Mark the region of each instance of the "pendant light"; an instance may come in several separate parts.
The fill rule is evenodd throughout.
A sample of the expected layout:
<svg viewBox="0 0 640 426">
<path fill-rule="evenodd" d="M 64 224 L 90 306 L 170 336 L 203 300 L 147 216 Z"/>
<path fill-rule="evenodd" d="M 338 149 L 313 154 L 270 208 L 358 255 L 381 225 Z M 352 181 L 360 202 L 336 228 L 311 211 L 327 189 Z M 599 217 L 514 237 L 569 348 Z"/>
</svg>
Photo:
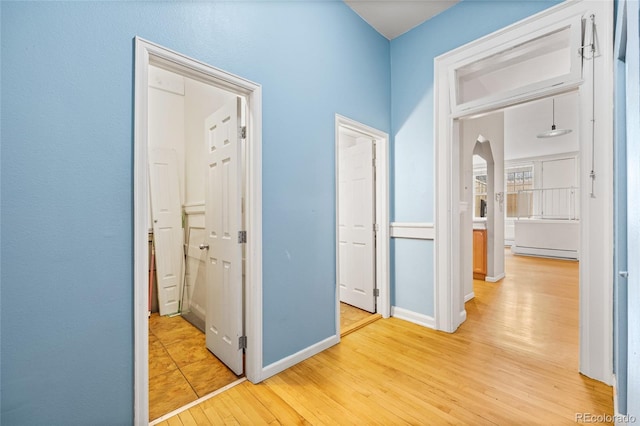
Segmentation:
<svg viewBox="0 0 640 426">
<path fill-rule="evenodd" d="M 567 134 L 571 132 L 571 129 L 556 129 L 555 118 L 555 100 L 553 97 L 552 102 L 552 125 L 551 130 L 540 133 L 537 136 L 537 138 L 549 138 Z"/>
</svg>

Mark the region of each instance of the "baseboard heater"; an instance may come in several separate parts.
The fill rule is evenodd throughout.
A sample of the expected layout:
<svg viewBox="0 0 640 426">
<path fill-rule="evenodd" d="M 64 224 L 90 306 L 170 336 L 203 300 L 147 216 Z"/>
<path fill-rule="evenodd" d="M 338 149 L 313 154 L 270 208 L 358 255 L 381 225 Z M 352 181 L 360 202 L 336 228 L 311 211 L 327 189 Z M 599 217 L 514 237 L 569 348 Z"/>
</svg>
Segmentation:
<svg viewBox="0 0 640 426">
<path fill-rule="evenodd" d="M 518 246 L 514 244 L 511 247 L 511 252 L 517 255 L 522 255 L 555 258 L 575 260 L 579 260 L 579 256 L 577 250 L 567 250 L 557 249 L 541 248 Z"/>
</svg>

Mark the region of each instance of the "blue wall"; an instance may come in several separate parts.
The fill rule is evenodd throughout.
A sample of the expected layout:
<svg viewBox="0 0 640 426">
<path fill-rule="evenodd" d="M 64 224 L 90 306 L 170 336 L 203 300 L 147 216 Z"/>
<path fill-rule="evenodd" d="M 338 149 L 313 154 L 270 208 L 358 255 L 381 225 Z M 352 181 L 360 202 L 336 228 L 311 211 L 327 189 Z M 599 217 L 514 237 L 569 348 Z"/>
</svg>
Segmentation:
<svg viewBox="0 0 640 426">
<path fill-rule="evenodd" d="M 434 306 L 432 293 L 424 291 L 425 287 L 433 289 L 435 273 L 432 260 L 434 256 L 434 242 L 415 239 L 395 239 L 391 242 L 392 252 L 392 279 L 397 284 L 393 288 L 391 299 L 392 305 L 417 313 L 423 314 L 432 317 L 434 316 Z"/>
<path fill-rule="evenodd" d="M 264 360 L 265 366 L 334 334 L 335 289 L 334 116 L 336 112 L 392 134 L 391 220 L 398 222 L 433 222 L 434 215 L 433 112 L 433 58 L 443 53 L 551 6 L 558 1 L 500 1 L 466 0 L 389 43 L 341 2 L 90 2 L 0 2 L 2 52 L 0 56 L 1 98 L 0 202 L 2 207 L 0 257 L 1 407 L 3 424 L 90 424 L 101 418 L 105 425 L 126 424 L 132 420 L 133 379 L 132 224 L 133 36 L 139 36 L 263 84 L 264 298 Z M 392 243 L 392 304 L 424 315 L 433 316 L 433 241 L 395 239 Z"/>
<path fill-rule="evenodd" d="M 559 1 L 501 1 L 465 0 L 391 42 L 391 98 L 392 102 L 391 123 L 393 144 L 391 192 L 392 196 L 391 219 L 396 222 L 433 222 L 435 189 L 433 98 L 434 60 L 437 56 L 554 5 Z M 393 279 L 392 283 L 396 306 L 429 316 L 433 316 L 434 304 L 434 278 L 432 268 L 416 267 L 425 263 L 433 264 L 433 248 L 429 248 L 432 243 L 424 241 L 419 244 L 411 240 L 397 239 L 395 243 L 395 263 L 392 267 Z M 399 253 L 408 257 L 400 259 Z"/>
<path fill-rule="evenodd" d="M 0 287 L 0 425 L 2 422 L 1 418 L 2 408 L 2 385 L 1 387 L 2 379 L 1 369 L 2 361 L 1 357 L 2 351 L 2 341 L 1 337 L 2 333 L 1 308 L 1 284 Z M 2 104 L 2 92 L 1 88 L 2 76 L 2 55 L 0 55 L 0 109 Z M 1 171 L 0 174 L 0 225 L 2 222 L 2 196 L 1 198 L 2 189 L 1 191 L 2 186 Z M 0 115 L 0 172 L 1 170 L 1 148 L 2 136 L 1 113 Z M 0 281 L 1 283 L 2 265 L 2 251 L 0 248 Z M 0 27 L 0 46 L 2 46 L 2 37 L 1 24 Z M 0 5 L 0 25 L 2 21 L 2 8 Z M 0 242 L 2 241 L 1 234 L 1 225 L 0 228 Z"/>
<path fill-rule="evenodd" d="M 1 148 L 1 266 L 2 424 L 129 424 L 133 417 L 133 282 L 132 278 L 133 36 L 139 36 L 257 82 L 263 85 L 264 307 L 264 364 L 270 364 L 335 334 L 335 244 L 334 113 L 338 113 L 388 132 L 390 128 L 390 88 L 389 43 L 341 2 L 291 2 L 27 2 L 1 2 L 2 143 Z"/>
</svg>

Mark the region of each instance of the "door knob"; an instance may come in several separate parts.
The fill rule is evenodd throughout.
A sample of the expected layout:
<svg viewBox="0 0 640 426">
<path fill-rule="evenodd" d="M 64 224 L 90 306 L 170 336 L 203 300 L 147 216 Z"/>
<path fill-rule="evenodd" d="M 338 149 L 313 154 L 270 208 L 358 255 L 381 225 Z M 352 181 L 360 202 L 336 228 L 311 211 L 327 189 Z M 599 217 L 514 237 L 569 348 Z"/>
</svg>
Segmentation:
<svg viewBox="0 0 640 426">
<path fill-rule="evenodd" d="M 209 249 L 209 245 L 207 244 L 201 243 L 199 246 L 199 248 L 202 250 L 206 250 L 204 249 L 208 250 Z"/>
<path fill-rule="evenodd" d="M 619 271 L 619 276 L 623 278 L 628 278 L 628 271 Z"/>
</svg>

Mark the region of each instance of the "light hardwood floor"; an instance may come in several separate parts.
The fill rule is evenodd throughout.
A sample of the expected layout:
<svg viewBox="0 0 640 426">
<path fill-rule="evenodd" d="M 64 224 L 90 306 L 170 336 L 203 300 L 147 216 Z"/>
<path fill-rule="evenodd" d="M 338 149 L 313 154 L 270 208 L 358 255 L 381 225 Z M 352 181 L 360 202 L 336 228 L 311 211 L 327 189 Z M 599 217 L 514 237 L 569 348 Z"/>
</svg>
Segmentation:
<svg viewBox="0 0 640 426">
<path fill-rule="evenodd" d="M 476 298 L 467 303 L 468 319 L 455 334 L 442 333 L 394 318 L 379 320 L 343 338 L 341 343 L 257 385 L 245 382 L 166 421 L 161 425 L 256 424 L 384 424 L 446 424 L 555 425 L 575 423 L 577 413 L 612 414 L 612 388 L 578 374 L 578 265 L 574 262 L 507 256 L 507 277 L 500 283 L 474 282 Z"/>
</svg>

